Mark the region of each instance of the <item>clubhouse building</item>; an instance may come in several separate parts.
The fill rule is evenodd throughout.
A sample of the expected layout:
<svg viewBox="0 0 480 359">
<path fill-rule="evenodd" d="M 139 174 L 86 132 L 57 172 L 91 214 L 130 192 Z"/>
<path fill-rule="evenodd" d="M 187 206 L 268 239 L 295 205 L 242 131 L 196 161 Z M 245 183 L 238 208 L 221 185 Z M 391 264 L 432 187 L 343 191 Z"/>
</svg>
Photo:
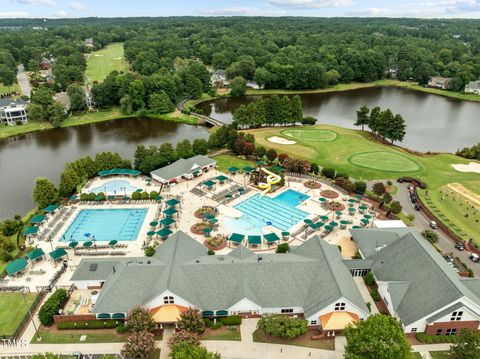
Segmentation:
<svg viewBox="0 0 480 359">
<path fill-rule="evenodd" d="M 24 124 L 28 122 L 27 112 L 26 107 L 27 103 L 23 100 L 19 99 L 5 98 L 0 98 L 0 123 L 7 125 L 14 125 L 18 122 Z"/>
<path fill-rule="evenodd" d="M 210 169 L 215 168 L 216 164 L 215 160 L 209 157 L 201 155 L 197 155 L 187 159 L 182 158 L 169 165 L 153 171 L 151 173 L 152 179 L 163 184 L 169 184 L 176 183 L 183 179 L 191 179 L 199 176 Z"/>
</svg>

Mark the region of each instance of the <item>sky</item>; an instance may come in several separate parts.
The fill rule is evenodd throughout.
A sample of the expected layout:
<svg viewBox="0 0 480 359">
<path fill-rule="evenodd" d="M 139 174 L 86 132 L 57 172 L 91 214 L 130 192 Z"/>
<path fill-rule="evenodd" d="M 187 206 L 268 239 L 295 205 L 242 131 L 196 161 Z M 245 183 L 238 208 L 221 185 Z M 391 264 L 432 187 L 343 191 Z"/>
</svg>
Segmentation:
<svg viewBox="0 0 480 359">
<path fill-rule="evenodd" d="M 327 17 L 340 16 L 381 17 L 413 17 L 436 18 L 480 18 L 480 0 L 347 0 L 216 0 L 173 0 L 30 0 L 0 0 L 0 18 L 32 17 L 63 18 L 68 17 L 72 18 L 96 16 L 101 17 L 158 16 L 182 16 L 186 15 L 199 16 L 304 16 Z"/>
</svg>

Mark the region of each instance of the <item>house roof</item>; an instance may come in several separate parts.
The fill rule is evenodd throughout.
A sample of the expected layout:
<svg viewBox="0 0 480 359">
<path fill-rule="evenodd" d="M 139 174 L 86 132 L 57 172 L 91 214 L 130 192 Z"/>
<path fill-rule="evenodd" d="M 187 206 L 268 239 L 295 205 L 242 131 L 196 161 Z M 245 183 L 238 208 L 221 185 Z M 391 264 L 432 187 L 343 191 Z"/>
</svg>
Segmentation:
<svg viewBox="0 0 480 359">
<path fill-rule="evenodd" d="M 153 171 L 151 173 L 152 177 L 154 175 L 159 177 L 167 181 L 181 176 L 187 174 L 195 172 L 199 168 L 217 163 L 214 159 L 202 155 L 198 155 L 187 159 L 182 158 L 169 165 Z"/>
<path fill-rule="evenodd" d="M 385 247 L 370 257 L 374 261 L 372 268 L 377 281 L 387 282 L 391 298 L 396 311 L 404 325 L 408 325 L 437 311 L 464 297 L 480 306 L 480 299 L 475 293 L 479 290 L 472 291 L 469 287 L 479 288 L 478 280 L 473 280 L 468 284 L 458 276 L 439 253 L 414 229 L 400 236 L 404 231 L 398 231 L 400 238 Z"/>
<path fill-rule="evenodd" d="M 445 316 L 452 313 L 457 310 L 463 307 L 463 304 L 460 302 L 458 302 L 454 304 L 437 313 L 426 319 L 427 322 L 430 323 L 430 324 L 435 322 Z"/>
<path fill-rule="evenodd" d="M 394 242 L 407 233 L 415 230 L 411 228 L 383 228 L 381 229 L 350 229 L 351 236 L 357 245 L 359 249 L 365 258 L 369 258 L 375 254 L 384 247 Z"/>
<path fill-rule="evenodd" d="M 466 86 L 466 89 L 476 90 L 480 90 L 480 80 L 476 80 L 478 81 L 473 81 L 469 82 Z"/>
<path fill-rule="evenodd" d="M 21 99 L 15 99 L 8 97 L 4 97 L 6 98 L 0 98 L 0 107 L 9 107 L 13 104 L 17 106 L 24 106 L 28 103 L 27 102 Z"/>
<path fill-rule="evenodd" d="M 92 274 L 87 270 L 92 263 L 98 263 L 102 275 L 106 275 L 106 281 L 94 307 L 94 313 L 126 312 L 137 305 L 146 305 L 163 293 L 169 291 L 204 310 L 225 310 L 245 298 L 262 307 L 283 307 L 302 306 L 307 317 L 343 297 L 368 314 L 368 310 L 348 270 L 343 264 L 338 248 L 329 244 L 316 236 L 300 246 L 292 248 L 289 254 L 256 254 L 241 246 L 227 255 L 208 256 L 205 247 L 183 232 L 178 231 L 158 249 L 153 257 L 132 259 L 116 263 L 115 272 L 108 265 L 103 274 L 103 262 L 96 259 L 83 259 L 71 280 L 84 280 L 92 278 Z"/>
</svg>

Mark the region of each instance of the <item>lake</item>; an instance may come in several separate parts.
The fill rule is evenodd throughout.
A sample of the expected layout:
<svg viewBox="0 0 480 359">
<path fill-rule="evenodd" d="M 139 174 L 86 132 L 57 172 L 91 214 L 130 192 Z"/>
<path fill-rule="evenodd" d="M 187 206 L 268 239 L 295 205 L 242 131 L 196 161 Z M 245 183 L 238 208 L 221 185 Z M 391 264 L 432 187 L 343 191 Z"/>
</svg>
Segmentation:
<svg viewBox="0 0 480 359">
<path fill-rule="evenodd" d="M 46 177 L 58 184 L 60 174 L 63 170 L 65 163 L 89 155 L 93 157 L 97 152 L 112 151 L 120 153 L 123 157 L 132 159 L 135 148 L 139 145 L 159 145 L 165 142 L 170 142 L 174 144 L 183 139 L 209 138 L 207 128 L 203 126 L 193 126 L 176 122 L 137 118 L 102 122 L 81 126 L 47 130 L 9 138 L 0 141 L 0 220 L 19 214 L 23 215 L 33 208 L 31 193 L 35 178 L 42 176 Z"/>
<path fill-rule="evenodd" d="M 454 152 L 459 148 L 473 145 L 480 142 L 480 103 L 455 100 L 450 98 L 400 88 L 386 87 L 375 87 L 342 92 L 337 92 L 310 94 L 301 95 L 304 116 L 312 116 L 318 119 L 319 123 L 331 124 L 349 128 L 355 128 L 356 111 L 365 104 L 370 108 L 378 106 L 384 109 L 389 108 L 395 113 L 401 114 L 407 122 L 407 134 L 404 140 L 400 145 L 417 151 Z M 232 122 L 232 113 L 238 106 L 254 101 L 255 95 L 242 97 L 228 98 L 202 103 L 196 106 L 205 114 L 227 123 Z"/>
</svg>

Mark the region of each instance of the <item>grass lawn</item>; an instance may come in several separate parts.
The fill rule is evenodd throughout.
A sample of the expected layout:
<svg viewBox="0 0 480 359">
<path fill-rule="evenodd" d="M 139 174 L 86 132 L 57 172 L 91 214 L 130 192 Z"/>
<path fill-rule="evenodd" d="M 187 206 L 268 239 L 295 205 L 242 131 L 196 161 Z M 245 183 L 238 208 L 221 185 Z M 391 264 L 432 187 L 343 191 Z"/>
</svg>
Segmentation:
<svg viewBox="0 0 480 359">
<path fill-rule="evenodd" d="M 444 187 L 450 183 L 458 183 L 479 196 L 480 192 L 480 182 L 476 173 L 465 173 L 454 170 L 451 164 L 467 164 L 472 161 L 450 154 L 426 155 L 414 155 L 402 149 L 375 142 L 369 139 L 368 133 L 329 125 L 318 125 L 306 127 L 276 128 L 249 130 L 255 135 L 257 144 L 276 149 L 280 153 L 286 153 L 294 157 L 302 158 L 326 167 L 334 167 L 337 171 L 346 172 L 353 178 L 359 180 L 391 179 L 395 181 L 398 177 L 406 175 L 419 178 L 428 184 L 428 200 L 425 200 L 425 191 L 419 189 L 419 194 L 432 211 L 443 215 L 442 221 L 464 239 L 473 238 L 480 244 L 480 238 L 478 230 L 479 209 L 475 212 L 465 199 L 458 198 L 454 201 L 452 197 L 446 199 Z M 335 132 L 337 136 L 335 140 L 326 142 L 318 141 L 312 141 L 308 132 L 318 133 L 319 130 Z M 267 141 L 270 136 L 278 136 L 297 141 L 294 145 L 282 145 Z"/>
<path fill-rule="evenodd" d="M 15 93 L 19 94 L 22 92 L 18 83 L 15 83 L 11 85 L 4 85 L 0 83 L 0 96 L 7 96 Z"/>
<path fill-rule="evenodd" d="M 26 305 L 21 293 L 2 293 L 0 296 L 0 337 L 13 335 L 28 312 L 28 307 L 33 303 L 37 296 L 37 293 L 25 293 Z"/>
<path fill-rule="evenodd" d="M 225 172 L 227 172 L 227 169 L 234 166 L 240 169 L 247 166 L 254 167 L 255 167 L 255 163 L 252 161 L 245 160 L 229 155 L 219 155 L 214 157 L 214 158 L 217 162 L 217 167 L 220 171 Z"/>
<path fill-rule="evenodd" d="M 274 344 L 280 344 L 289 345 L 300 346 L 319 349 L 330 350 L 334 350 L 334 339 L 316 340 L 311 340 L 311 336 L 318 334 L 318 331 L 313 329 L 308 329 L 306 333 L 298 337 L 291 339 L 270 336 L 257 329 L 253 334 L 253 342 L 264 342 Z"/>
<path fill-rule="evenodd" d="M 85 343 L 110 343 L 125 342 L 128 335 L 121 335 L 116 333 L 115 330 L 110 330 L 82 331 L 79 330 L 75 331 L 56 331 L 40 330 L 41 339 L 40 343 L 45 344 L 62 344 Z M 83 335 L 87 335 L 85 341 L 81 342 L 79 338 Z M 35 335 L 32 339 L 31 343 L 38 343 Z"/>
<path fill-rule="evenodd" d="M 411 356 L 412 359 L 422 359 L 422 356 L 417 352 L 413 352 Z"/>
<path fill-rule="evenodd" d="M 51 128 L 53 127 L 49 122 L 45 121 L 29 121 L 27 124 L 11 126 L 1 125 L 0 128 L 0 139 L 8 137 L 37 131 Z"/>
<path fill-rule="evenodd" d="M 124 58 L 124 52 L 123 43 L 113 43 L 100 50 L 91 53 L 87 55 L 87 68 L 85 72 L 88 84 L 94 82 L 92 81 L 102 82 L 108 74 L 115 70 L 122 72 L 128 71 L 128 64 Z"/>
<path fill-rule="evenodd" d="M 429 352 L 429 353 L 433 359 L 445 359 L 450 358 L 449 353 L 448 351 L 438 351 L 434 352 Z"/>
<path fill-rule="evenodd" d="M 241 341 L 241 334 L 238 326 L 228 327 L 224 326 L 215 330 L 207 328 L 205 332 L 202 336 L 202 340 L 218 340 L 237 341 Z"/>
</svg>

